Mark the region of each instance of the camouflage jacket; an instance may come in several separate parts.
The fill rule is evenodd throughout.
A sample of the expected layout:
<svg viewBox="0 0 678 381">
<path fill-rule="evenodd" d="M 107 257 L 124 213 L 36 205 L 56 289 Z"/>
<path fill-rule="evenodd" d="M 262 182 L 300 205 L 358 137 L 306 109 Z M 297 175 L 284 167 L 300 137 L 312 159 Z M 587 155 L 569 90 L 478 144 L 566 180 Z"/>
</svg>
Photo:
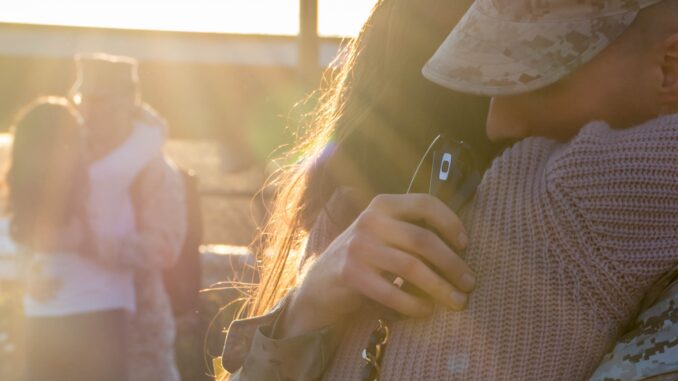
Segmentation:
<svg viewBox="0 0 678 381">
<path fill-rule="evenodd" d="M 619 339 L 612 350 L 606 355 L 598 368 L 589 381 L 621 381 L 644 380 L 649 381 L 678 380 L 678 265 L 669 273 L 660 279 L 650 292 L 646 296 L 640 313 L 624 336 Z"/>
</svg>

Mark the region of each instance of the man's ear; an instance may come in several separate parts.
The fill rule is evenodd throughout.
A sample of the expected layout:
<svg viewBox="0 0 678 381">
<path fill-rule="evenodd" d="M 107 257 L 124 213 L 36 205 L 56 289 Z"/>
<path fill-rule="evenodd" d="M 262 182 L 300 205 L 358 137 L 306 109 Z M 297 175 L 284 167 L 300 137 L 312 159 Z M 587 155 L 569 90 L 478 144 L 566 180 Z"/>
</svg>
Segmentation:
<svg viewBox="0 0 678 381">
<path fill-rule="evenodd" d="M 662 88 L 661 90 L 662 94 L 661 98 L 663 102 L 675 105 L 678 101 L 678 33 L 674 33 L 665 40 L 664 49 L 664 57 L 662 65 L 663 79 Z"/>
</svg>

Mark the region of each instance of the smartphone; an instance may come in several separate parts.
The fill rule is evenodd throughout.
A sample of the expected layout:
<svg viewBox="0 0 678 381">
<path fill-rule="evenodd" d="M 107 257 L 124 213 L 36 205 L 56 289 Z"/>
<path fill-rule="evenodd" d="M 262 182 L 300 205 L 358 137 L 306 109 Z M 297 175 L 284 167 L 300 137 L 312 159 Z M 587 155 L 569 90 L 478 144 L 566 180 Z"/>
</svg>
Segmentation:
<svg viewBox="0 0 678 381">
<path fill-rule="evenodd" d="M 448 140 L 443 135 L 439 135 L 432 143 L 425 156 L 430 156 L 431 168 L 428 189 L 428 193 L 437 197 L 457 214 L 473 197 L 482 177 L 473 152 L 469 145 L 461 141 Z M 431 298 L 427 294 L 408 282 L 397 276 L 391 274 L 387 276 L 393 283 L 404 291 L 422 298 Z M 387 308 L 386 318 L 396 319 L 403 318 L 396 312 Z M 431 269 L 442 276 L 434 265 L 427 263 Z M 412 184 L 417 174 L 418 170 L 413 176 Z M 427 227 L 426 223 L 421 223 L 421 226 Z"/>
</svg>

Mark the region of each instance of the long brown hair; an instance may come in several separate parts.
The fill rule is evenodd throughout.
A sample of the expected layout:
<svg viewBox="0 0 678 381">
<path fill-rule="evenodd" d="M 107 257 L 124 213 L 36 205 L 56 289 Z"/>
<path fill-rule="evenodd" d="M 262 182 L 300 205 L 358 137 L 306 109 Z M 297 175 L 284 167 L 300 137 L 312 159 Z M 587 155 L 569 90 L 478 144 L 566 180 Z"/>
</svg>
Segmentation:
<svg viewBox="0 0 678 381">
<path fill-rule="evenodd" d="M 483 165 L 487 165 L 499 148 L 488 141 L 483 130 L 488 103 L 487 99 L 458 94 L 430 83 L 421 74 L 421 69 L 467 9 L 472 1 L 428 0 L 383 0 L 378 2 L 357 38 L 349 42 L 343 53 L 343 61 L 340 67 L 328 73 L 316 109 L 312 114 L 307 132 L 292 154 L 304 158 L 281 171 L 275 182 L 276 193 L 270 218 L 263 232 L 264 251 L 259 257 L 260 282 L 248 310 L 249 316 L 258 315 L 268 310 L 291 288 L 295 286 L 304 243 L 311 225 L 334 191 L 341 186 L 351 186 L 370 196 L 380 193 L 403 193 L 406 189 L 409 178 L 429 143 L 438 133 L 443 132 L 451 137 L 469 142 L 474 148 Z"/>
<path fill-rule="evenodd" d="M 55 239 L 59 228 L 64 226 L 74 214 L 81 212 L 83 199 L 82 193 L 86 184 L 84 180 L 84 168 L 81 121 L 77 112 L 65 98 L 55 97 L 44 97 L 33 101 L 18 113 L 12 126 L 13 140 L 10 166 L 7 174 L 8 200 L 8 208 L 11 215 L 11 234 L 13 239 L 33 249 L 45 249 Z"/>
</svg>

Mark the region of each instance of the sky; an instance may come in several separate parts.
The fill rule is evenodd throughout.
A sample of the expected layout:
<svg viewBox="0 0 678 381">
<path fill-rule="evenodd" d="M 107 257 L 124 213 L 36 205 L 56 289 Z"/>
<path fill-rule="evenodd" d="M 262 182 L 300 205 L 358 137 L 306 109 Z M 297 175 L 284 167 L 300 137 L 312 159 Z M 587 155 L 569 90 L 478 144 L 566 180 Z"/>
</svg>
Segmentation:
<svg viewBox="0 0 678 381">
<path fill-rule="evenodd" d="M 298 33 L 299 13 L 299 0 L 100 0 L 0 0 L 0 22 L 79 26 L 108 27 L 116 28 L 225 33 L 269 34 L 294 35 Z M 376 0 L 319 0 L 319 33 L 324 36 L 354 36 L 367 17 Z"/>
</svg>

